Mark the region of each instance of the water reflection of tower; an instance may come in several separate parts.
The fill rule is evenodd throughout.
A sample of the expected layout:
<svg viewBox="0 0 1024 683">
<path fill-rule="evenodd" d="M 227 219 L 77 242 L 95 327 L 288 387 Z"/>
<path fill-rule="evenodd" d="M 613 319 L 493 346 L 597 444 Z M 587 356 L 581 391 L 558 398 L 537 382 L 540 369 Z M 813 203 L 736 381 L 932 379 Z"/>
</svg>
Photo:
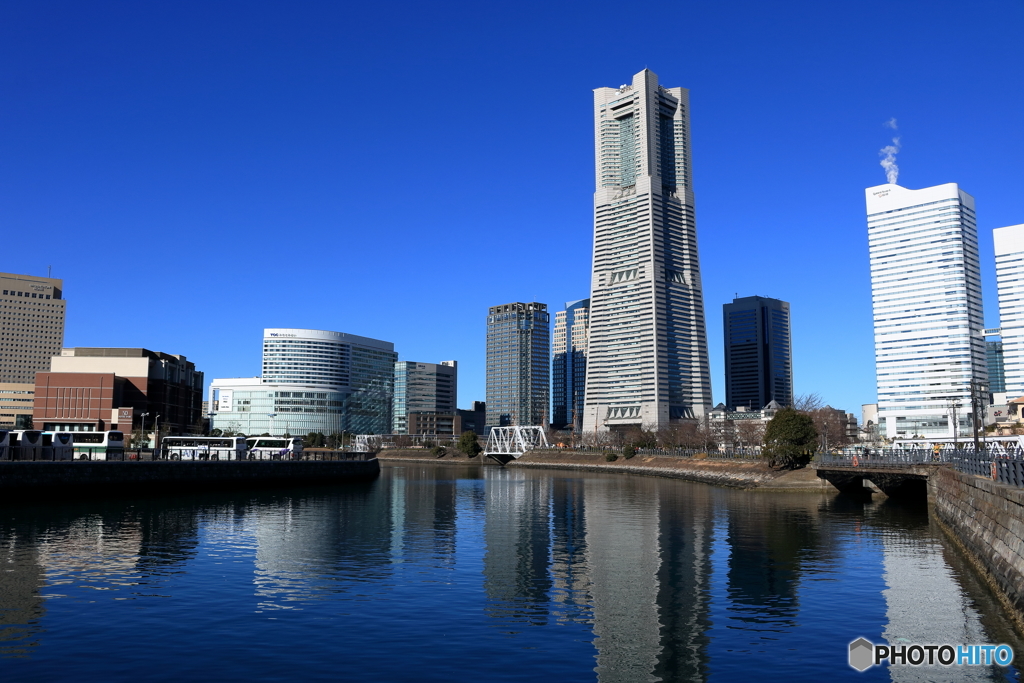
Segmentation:
<svg viewBox="0 0 1024 683">
<path fill-rule="evenodd" d="M 588 619 L 590 615 L 590 578 L 586 560 L 586 527 L 584 497 L 585 484 L 583 479 L 578 478 L 558 477 L 553 479 L 551 492 L 552 506 L 552 552 L 551 561 L 552 591 L 551 600 L 565 607 L 558 618 L 570 620 Z"/>
<path fill-rule="evenodd" d="M 36 544 L 31 539 L 22 538 L 20 534 L 4 525 L 0 530 L 0 569 L 2 576 L 0 583 L 0 657 L 25 656 L 38 644 L 36 635 L 41 629 L 39 623 L 45 613 L 44 601 L 39 592 L 45 581 L 45 572 L 39 560 Z"/>
<path fill-rule="evenodd" d="M 711 560 L 711 546 L 714 526 L 713 489 L 701 484 L 682 485 L 660 487 L 659 507 L 661 563 L 657 573 L 659 619 L 661 624 L 661 647 L 654 673 L 661 680 L 705 680 L 708 675 L 708 658 L 707 654 L 710 602 L 708 585 L 712 575 Z"/>
<path fill-rule="evenodd" d="M 502 619 L 525 620 L 540 624 L 548 623 L 548 595 L 552 587 L 549 569 L 551 536 L 549 523 L 550 503 L 550 478 L 518 470 L 487 468 L 485 472 L 485 512 L 484 535 L 486 550 L 484 557 L 484 587 L 490 601 L 487 610 L 490 615 Z"/>
<path fill-rule="evenodd" d="M 661 642 L 658 602 L 660 558 L 659 535 L 659 488 L 656 481 L 643 478 L 609 478 L 587 479 L 585 516 L 586 534 L 586 559 L 590 574 L 598 678 L 602 683 L 617 682 L 629 683 L 658 680 L 653 673 L 658 664 Z"/>
<path fill-rule="evenodd" d="M 887 623 L 882 635 L 887 642 L 894 645 L 913 643 L 942 643 L 965 644 L 995 642 L 984 631 L 972 599 L 962 588 L 944 556 L 942 544 L 930 535 L 926 511 L 921 513 L 915 523 L 911 515 L 901 515 L 897 507 L 884 502 L 872 517 L 873 525 L 886 526 L 881 532 L 884 578 L 887 588 L 882 592 L 885 598 Z M 897 666 L 888 668 L 891 680 L 897 683 L 923 681 L 982 681 L 995 680 L 989 668 L 963 666 L 950 668 Z M 886 516 L 898 514 L 898 520 Z"/>
<path fill-rule="evenodd" d="M 447 564 L 454 564 L 456 528 L 456 504 L 457 486 L 455 480 L 441 477 L 438 470 L 428 467 L 408 466 L 394 469 L 390 478 L 391 488 L 391 508 L 394 513 L 393 527 L 397 529 L 403 548 L 403 555 L 407 561 L 417 555 L 427 554 Z"/>
</svg>

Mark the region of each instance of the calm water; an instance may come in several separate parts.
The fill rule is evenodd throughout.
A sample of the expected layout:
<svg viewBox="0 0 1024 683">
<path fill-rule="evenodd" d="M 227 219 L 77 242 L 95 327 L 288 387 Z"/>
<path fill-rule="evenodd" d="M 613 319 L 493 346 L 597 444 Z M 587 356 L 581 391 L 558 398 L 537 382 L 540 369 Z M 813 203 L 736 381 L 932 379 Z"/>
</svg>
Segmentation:
<svg viewBox="0 0 1024 683">
<path fill-rule="evenodd" d="M 780 680 L 1019 680 L 1016 669 L 875 669 L 860 675 L 846 665 L 847 644 L 860 635 L 877 642 L 1008 642 L 1020 658 L 1024 652 L 994 602 L 929 522 L 925 510 L 808 494 L 776 494 L 734 491 L 675 481 L 630 476 L 407 465 L 386 468 L 378 482 L 358 485 L 188 497 L 0 507 L 0 675 L 7 681 L 169 680 L 533 681 Z"/>
</svg>

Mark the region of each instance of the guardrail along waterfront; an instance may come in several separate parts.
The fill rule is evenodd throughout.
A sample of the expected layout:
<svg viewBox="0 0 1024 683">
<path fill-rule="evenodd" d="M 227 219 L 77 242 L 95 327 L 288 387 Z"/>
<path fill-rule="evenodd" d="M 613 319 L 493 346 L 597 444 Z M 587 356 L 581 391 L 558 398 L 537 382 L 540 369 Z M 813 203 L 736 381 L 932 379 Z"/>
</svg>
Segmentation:
<svg viewBox="0 0 1024 683">
<path fill-rule="evenodd" d="M 1024 454 L 1018 449 L 993 449 L 989 450 L 953 449 L 849 449 L 841 452 L 820 454 L 815 457 L 815 463 L 819 469 L 849 468 L 854 469 L 902 469 L 917 465 L 950 465 L 959 472 L 988 478 L 994 481 L 1016 487 L 1024 487 Z"/>
</svg>

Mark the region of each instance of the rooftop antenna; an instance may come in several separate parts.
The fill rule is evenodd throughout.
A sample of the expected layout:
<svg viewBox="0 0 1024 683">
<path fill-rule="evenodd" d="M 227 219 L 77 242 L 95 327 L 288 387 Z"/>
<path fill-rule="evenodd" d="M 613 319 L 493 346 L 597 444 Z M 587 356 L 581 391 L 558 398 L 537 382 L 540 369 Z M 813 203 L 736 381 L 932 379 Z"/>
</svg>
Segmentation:
<svg viewBox="0 0 1024 683">
<path fill-rule="evenodd" d="M 49 266 L 48 264 L 48 276 L 46 277 L 50 278 L 51 276 L 51 272 L 52 266 Z"/>
</svg>

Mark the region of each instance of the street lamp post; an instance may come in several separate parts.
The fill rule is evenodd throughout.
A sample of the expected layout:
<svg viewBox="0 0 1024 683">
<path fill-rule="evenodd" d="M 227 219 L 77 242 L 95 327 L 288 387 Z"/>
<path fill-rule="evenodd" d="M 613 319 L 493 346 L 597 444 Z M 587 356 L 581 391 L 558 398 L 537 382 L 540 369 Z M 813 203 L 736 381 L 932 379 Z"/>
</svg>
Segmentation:
<svg viewBox="0 0 1024 683">
<path fill-rule="evenodd" d="M 144 438 L 145 432 L 145 418 L 150 414 L 147 412 L 142 412 L 140 415 L 141 420 L 140 421 L 140 438 Z M 135 444 L 137 448 L 140 444 Z"/>
<path fill-rule="evenodd" d="M 271 436 L 275 436 L 274 431 L 274 418 L 276 417 L 276 413 L 268 413 L 267 415 L 270 419 L 270 427 Z"/>
<path fill-rule="evenodd" d="M 958 449 L 958 429 L 957 412 L 962 404 L 960 398 L 956 397 L 950 397 L 947 402 L 947 406 L 951 415 L 954 451 Z"/>
<path fill-rule="evenodd" d="M 156 414 L 154 424 L 154 443 L 153 447 L 154 451 L 154 455 L 158 451 L 159 447 L 159 439 L 160 435 L 159 426 L 159 419 L 161 416 L 160 414 Z"/>
</svg>

